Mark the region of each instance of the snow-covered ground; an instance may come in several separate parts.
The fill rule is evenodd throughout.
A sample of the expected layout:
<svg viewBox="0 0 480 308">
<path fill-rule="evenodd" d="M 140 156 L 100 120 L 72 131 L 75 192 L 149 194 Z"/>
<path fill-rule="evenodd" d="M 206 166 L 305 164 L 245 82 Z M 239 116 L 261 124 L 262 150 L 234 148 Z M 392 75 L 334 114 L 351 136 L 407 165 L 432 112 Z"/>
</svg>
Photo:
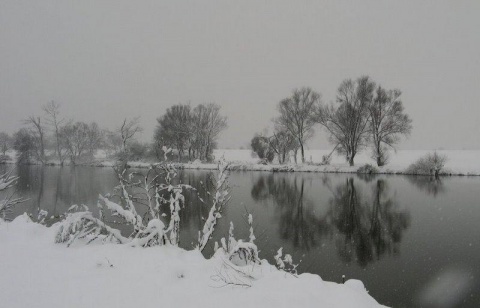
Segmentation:
<svg viewBox="0 0 480 308">
<path fill-rule="evenodd" d="M 12 223 L 0 223 L 0 306 L 7 307 L 208 307 L 378 307 L 378 303 L 365 291 L 362 283 L 357 280 L 350 280 L 343 284 L 322 281 L 318 275 L 302 274 L 297 278 L 278 270 L 264 260 L 261 265 L 249 268 L 254 279 L 249 280 L 250 287 L 226 285 L 219 277 L 228 275 L 235 276 L 235 271 L 227 272 L 221 252 L 210 259 L 206 259 L 197 251 L 187 251 L 174 247 L 134 248 L 127 245 L 104 244 L 80 245 L 68 248 L 64 245 L 53 243 L 57 224 L 49 228 L 32 222 L 24 215 L 17 218 Z"/>
<path fill-rule="evenodd" d="M 233 150 L 219 149 L 214 151 L 214 155 L 217 161 L 222 158 L 231 163 L 234 169 L 241 170 L 264 171 L 293 171 L 316 172 L 356 172 L 358 168 L 366 164 L 370 164 L 375 166 L 375 162 L 372 160 L 368 151 L 362 152 L 355 157 L 355 166 L 350 167 L 343 156 L 339 156 L 334 152 L 330 165 L 324 166 L 319 165 L 322 160 L 322 156 L 330 154 L 330 150 L 306 150 L 305 157 L 307 162 L 304 164 L 294 164 L 292 157 L 290 163 L 286 165 L 279 165 L 274 163 L 267 165 L 258 164 L 259 160 L 250 150 L 233 149 Z M 445 172 L 454 175 L 480 175 L 480 150 L 437 150 L 439 154 L 446 155 L 447 159 L 445 166 Z M 434 151 L 428 150 L 399 150 L 397 153 L 391 152 L 389 162 L 385 167 L 378 168 L 381 173 L 386 173 L 399 174 L 404 173 L 406 168 L 420 158 Z M 212 170 L 217 169 L 217 163 L 207 164 L 196 162 L 181 164 L 180 168 L 191 169 L 203 169 Z M 113 161 L 106 159 L 104 153 L 99 153 L 96 157 L 96 161 L 88 165 L 103 167 L 109 167 L 114 165 Z M 129 162 L 130 167 L 147 168 L 151 162 Z M 15 154 L 11 151 L 9 154 L 11 158 L 10 163 L 13 163 Z M 54 165 L 59 162 L 51 161 L 48 163 Z"/>
<path fill-rule="evenodd" d="M 322 161 L 322 156 L 330 154 L 330 150 L 306 150 L 305 155 L 306 161 L 313 164 L 300 165 L 296 167 L 292 166 L 294 170 L 302 171 L 349 172 L 355 172 L 361 165 L 368 164 L 376 165 L 370 156 L 370 153 L 366 151 L 362 152 L 355 157 L 355 167 L 350 167 L 343 156 L 339 156 L 335 152 L 332 156 L 331 164 L 328 166 L 314 166 Z M 437 150 L 439 154 L 446 155 L 447 159 L 445 169 L 448 173 L 470 175 L 480 175 L 480 150 Z M 379 168 L 381 172 L 392 173 L 402 173 L 407 167 L 418 159 L 434 151 L 428 150 L 399 150 L 397 153 L 391 152 L 389 162 L 385 167 Z M 251 150 L 219 150 L 214 151 L 215 158 L 223 157 L 228 161 L 243 164 L 254 164 L 258 162 L 258 158 L 254 157 Z M 262 170 L 271 169 L 271 166 L 267 167 L 258 166 L 257 169 Z M 278 168 L 278 166 L 273 167 Z"/>
</svg>

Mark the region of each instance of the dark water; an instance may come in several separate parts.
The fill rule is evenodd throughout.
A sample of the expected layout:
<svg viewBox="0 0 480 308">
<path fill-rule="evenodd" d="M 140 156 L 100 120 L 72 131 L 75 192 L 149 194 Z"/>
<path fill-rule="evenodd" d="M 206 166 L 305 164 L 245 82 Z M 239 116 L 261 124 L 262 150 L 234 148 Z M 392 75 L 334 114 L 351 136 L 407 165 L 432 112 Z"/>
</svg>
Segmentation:
<svg viewBox="0 0 480 308">
<path fill-rule="evenodd" d="M 451 177 L 436 181 L 427 177 L 388 176 L 364 177 L 349 175 L 298 173 L 233 172 L 229 178 L 232 198 L 215 231 L 214 240 L 206 251 L 207 257 L 212 253 L 214 242 L 227 234 L 230 221 L 234 222 L 236 238 L 248 238 L 247 212 L 252 213 L 260 256 L 273 263 L 273 256 L 280 247 L 292 255 L 295 262 L 299 262 L 298 272 L 309 272 L 318 274 L 325 280 L 340 282 L 342 275 L 362 280 L 369 291 L 381 304 L 397 307 L 480 307 L 480 177 Z M 41 209 L 48 211 L 49 217 L 63 214 L 70 205 L 83 203 L 94 207 L 99 194 L 109 193 L 117 183 L 112 170 L 108 168 L 22 166 L 16 171 L 20 178 L 17 188 L 19 195 L 30 199 L 13 211 L 12 217 L 27 211 L 35 217 Z M 200 202 L 196 194 L 188 194 L 186 207 L 181 213 L 181 247 L 192 248 L 203 225 L 202 217 L 207 216 L 209 208 Z M 178 176 L 182 182 L 198 187 L 207 182 L 209 172 L 197 171 L 184 171 Z M 7 168 L 0 165 L 0 172 Z"/>
</svg>

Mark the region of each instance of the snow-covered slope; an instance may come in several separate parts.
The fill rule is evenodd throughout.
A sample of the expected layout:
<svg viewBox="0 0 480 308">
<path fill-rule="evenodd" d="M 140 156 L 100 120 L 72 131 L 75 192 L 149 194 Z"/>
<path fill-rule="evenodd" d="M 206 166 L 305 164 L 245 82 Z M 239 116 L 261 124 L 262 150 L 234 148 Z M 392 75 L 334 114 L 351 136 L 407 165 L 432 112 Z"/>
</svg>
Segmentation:
<svg viewBox="0 0 480 308">
<path fill-rule="evenodd" d="M 208 260 L 197 251 L 187 251 L 174 247 L 134 248 L 127 245 L 107 244 L 69 247 L 54 243 L 55 226 L 49 228 L 33 223 L 24 214 L 10 223 L 0 223 L 0 302 L 2 307 L 162 307 L 373 307 L 380 306 L 365 290 L 361 282 L 356 280 L 349 280 L 344 285 L 322 281 L 318 275 L 302 274 L 297 278 L 276 269 L 265 261 L 251 270 L 255 279 L 250 282 L 252 287 L 242 287 L 227 285 L 217 277 L 225 275 L 221 253 Z"/>
</svg>

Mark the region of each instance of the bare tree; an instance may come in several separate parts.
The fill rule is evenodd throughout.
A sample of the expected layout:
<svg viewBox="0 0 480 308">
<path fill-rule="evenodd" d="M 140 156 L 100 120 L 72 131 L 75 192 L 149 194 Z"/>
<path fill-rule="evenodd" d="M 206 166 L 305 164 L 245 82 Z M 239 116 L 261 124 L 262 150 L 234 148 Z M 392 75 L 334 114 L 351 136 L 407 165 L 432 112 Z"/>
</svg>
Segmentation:
<svg viewBox="0 0 480 308">
<path fill-rule="evenodd" d="M 63 153 L 67 151 L 62 146 L 60 134 L 61 126 L 64 124 L 65 120 L 64 118 L 60 118 L 60 104 L 54 101 L 50 101 L 50 102 L 42 107 L 42 108 L 46 115 L 46 121 L 48 125 L 50 125 L 54 134 L 55 142 L 55 150 L 57 158 L 60 160 L 62 166 L 66 157 L 65 153 Z"/>
<path fill-rule="evenodd" d="M 31 158 L 33 155 L 35 146 L 34 143 L 35 143 L 34 138 L 29 130 L 25 128 L 22 128 L 14 134 L 13 139 L 13 147 L 16 152 L 16 159 L 17 163 L 29 163 Z"/>
<path fill-rule="evenodd" d="M 119 132 L 117 131 L 104 130 L 102 133 L 104 136 L 105 149 L 107 152 L 107 156 L 112 156 L 117 155 L 122 152 L 122 139 Z"/>
<path fill-rule="evenodd" d="M 4 132 L 0 132 L 0 150 L 3 154 L 5 156 L 7 151 L 12 147 L 12 139 L 8 134 Z"/>
<path fill-rule="evenodd" d="M 70 159 L 71 164 L 75 165 L 77 163 L 77 159 L 81 157 L 83 153 L 84 154 L 88 147 L 88 124 L 81 122 L 75 122 L 77 123 L 65 125 L 61 130 L 60 134 L 63 142 L 67 148 Z"/>
<path fill-rule="evenodd" d="M 100 129 L 97 123 L 93 122 L 88 125 L 87 130 L 87 147 L 89 155 L 93 158 L 95 154 L 95 151 L 99 149 L 102 144 L 104 140 L 104 131 Z"/>
<path fill-rule="evenodd" d="M 289 133 L 288 131 L 279 129 L 277 128 L 274 132 L 273 136 L 269 137 L 269 143 L 271 148 L 277 155 L 280 164 L 285 163 L 288 153 L 292 150 L 298 148 L 298 143 L 294 136 Z"/>
<path fill-rule="evenodd" d="M 368 76 L 362 76 L 355 81 L 348 79 L 343 81 L 337 91 L 337 102 L 340 105 L 337 107 L 332 104 L 319 108 L 317 114 L 317 121 L 326 128 L 330 135 L 330 142 L 338 146 L 337 151 L 345 155 L 347 160 L 353 167 L 355 155 L 366 145 L 368 134 L 369 112 L 369 108 L 373 98 L 373 92 L 376 84 L 370 80 Z"/>
<path fill-rule="evenodd" d="M 118 131 L 121 137 L 122 143 L 122 149 L 124 153 L 128 153 L 128 144 L 134 137 L 137 133 L 141 133 L 143 130 L 143 128 L 139 126 L 139 117 L 136 117 L 129 120 L 126 117 L 118 130 Z"/>
<path fill-rule="evenodd" d="M 277 125 L 290 133 L 298 142 L 301 152 L 302 161 L 304 164 L 305 160 L 304 145 L 307 140 L 313 136 L 313 127 L 316 123 L 314 114 L 317 109 L 321 99 L 321 95 L 309 88 L 302 88 L 300 89 L 294 89 L 291 97 L 284 99 L 279 103 L 278 108 L 280 115 L 275 121 Z"/>
<path fill-rule="evenodd" d="M 181 160 L 187 148 L 188 150 L 189 159 L 191 159 L 194 133 L 193 135 L 193 120 L 190 106 L 179 104 L 180 105 L 175 105 L 167 109 L 166 113 L 161 117 L 157 119 L 158 124 L 155 131 L 154 138 L 157 144 L 161 144 L 160 149 L 164 146 L 170 147 L 175 149 L 178 151 L 179 159 Z"/>
<path fill-rule="evenodd" d="M 194 108 L 193 112 L 193 116 L 195 139 L 195 144 L 200 154 L 200 158 L 204 158 L 206 160 L 211 160 L 211 153 L 215 147 L 219 135 L 227 126 L 227 118 L 220 115 L 220 106 L 212 103 L 207 105 L 201 104 Z"/>
<path fill-rule="evenodd" d="M 24 119 L 24 123 L 30 126 L 30 129 L 35 142 L 35 151 L 36 157 L 42 164 L 46 164 L 45 147 L 45 131 L 44 127 L 41 122 L 41 118 L 39 117 L 31 116 L 25 120 Z"/>
<path fill-rule="evenodd" d="M 395 149 L 395 145 L 400 141 L 400 135 L 409 135 L 412 129 L 411 120 L 408 115 L 404 113 L 404 108 L 400 98 L 401 90 L 393 90 L 387 91 L 379 86 L 376 91 L 375 97 L 369 107 L 370 119 L 370 134 L 373 147 L 373 157 L 376 161 L 378 166 L 382 166 L 386 164 L 388 159 L 388 147 Z"/>
</svg>

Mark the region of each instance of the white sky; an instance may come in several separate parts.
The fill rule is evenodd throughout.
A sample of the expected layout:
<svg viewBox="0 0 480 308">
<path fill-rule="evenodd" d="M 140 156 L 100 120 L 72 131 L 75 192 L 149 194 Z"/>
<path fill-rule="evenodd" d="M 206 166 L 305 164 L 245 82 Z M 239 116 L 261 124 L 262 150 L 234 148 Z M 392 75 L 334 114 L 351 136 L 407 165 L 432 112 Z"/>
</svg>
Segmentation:
<svg viewBox="0 0 480 308">
<path fill-rule="evenodd" d="M 413 119 L 414 130 L 410 138 L 401 144 L 402 149 L 465 148 L 480 149 L 480 1 L 224 1 L 105 1 L 0 0 L 0 131 L 12 132 L 22 125 L 20 120 L 31 114 L 40 114 L 42 105 L 53 99 L 60 102 L 65 116 L 85 121 L 97 121 L 101 126 L 113 128 L 126 116 L 140 116 L 145 129 L 143 140 L 150 140 L 158 117 L 172 104 L 214 102 L 222 106 L 222 112 L 229 117 L 229 127 L 220 140 L 220 147 L 247 146 L 254 133 L 270 126 L 270 121 L 276 114 L 276 104 L 296 87 L 309 86 L 322 93 L 325 102 L 335 100 L 335 91 L 342 80 L 366 74 L 385 87 L 402 89 L 405 108 Z M 325 133 L 319 133 L 309 144 L 309 148 L 329 148 Z"/>
</svg>

